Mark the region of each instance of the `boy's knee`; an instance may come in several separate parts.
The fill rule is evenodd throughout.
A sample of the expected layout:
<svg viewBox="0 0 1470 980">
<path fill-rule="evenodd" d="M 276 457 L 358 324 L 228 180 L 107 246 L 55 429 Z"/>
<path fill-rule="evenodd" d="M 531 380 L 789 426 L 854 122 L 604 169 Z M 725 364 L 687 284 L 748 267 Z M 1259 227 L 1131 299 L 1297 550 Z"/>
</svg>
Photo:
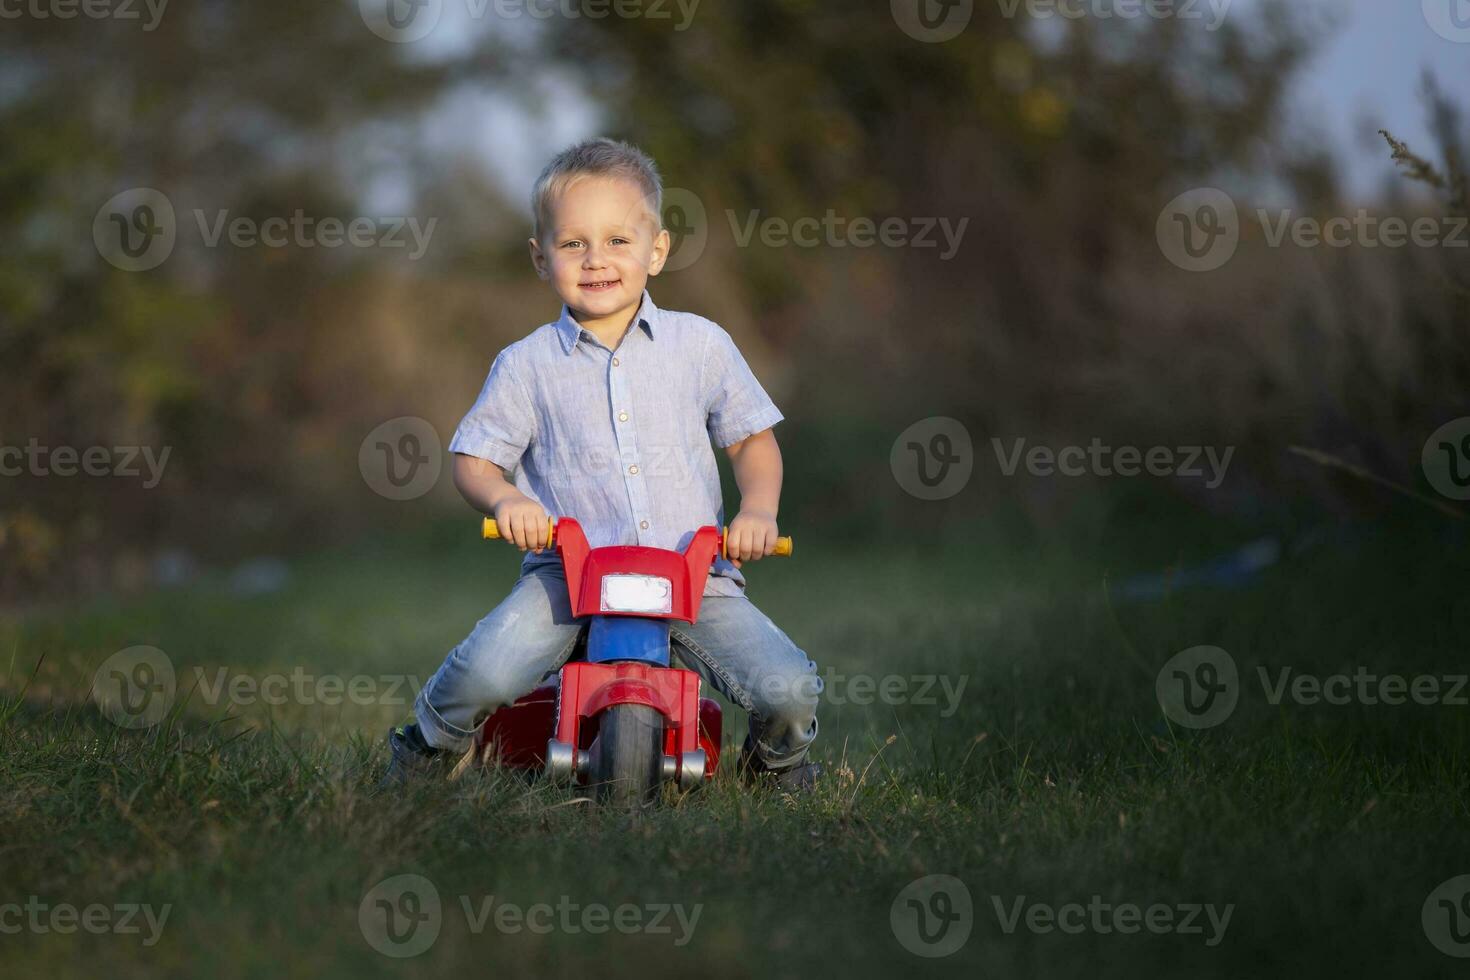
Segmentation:
<svg viewBox="0 0 1470 980">
<path fill-rule="evenodd" d="M 806 729 L 815 717 L 817 706 L 824 686 L 815 664 L 802 655 L 801 660 L 804 664 L 765 672 L 757 681 L 750 692 L 755 712 L 769 723 L 785 723 L 796 729 Z"/>
</svg>

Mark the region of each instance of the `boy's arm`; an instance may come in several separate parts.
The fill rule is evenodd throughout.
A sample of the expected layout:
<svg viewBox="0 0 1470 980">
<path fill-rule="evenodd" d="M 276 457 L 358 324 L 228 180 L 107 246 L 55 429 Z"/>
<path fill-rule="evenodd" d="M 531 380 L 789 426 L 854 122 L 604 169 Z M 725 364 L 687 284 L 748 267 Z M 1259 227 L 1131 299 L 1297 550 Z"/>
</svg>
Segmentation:
<svg viewBox="0 0 1470 980">
<path fill-rule="evenodd" d="M 755 560 L 773 553 L 778 535 L 777 518 L 783 474 L 782 456 L 773 430 L 768 428 L 725 447 L 741 497 L 739 512 L 729 525 L 727 552 L 735 566 L 739 567 L 744 560 Z"/>
<path fill-rule="evenodd" d="M 529 548 L 539 554 L 546 546 L 547 516 L 541 506 L 523 494 L 507 480 L 501 467 L 491 461 L 457 452 L 454 457 L 453 479 L 456 487 L 467 502 L 483 514 L 494 515 L 502 537 L 512 540 L 523 552 Z"/>
</svg>

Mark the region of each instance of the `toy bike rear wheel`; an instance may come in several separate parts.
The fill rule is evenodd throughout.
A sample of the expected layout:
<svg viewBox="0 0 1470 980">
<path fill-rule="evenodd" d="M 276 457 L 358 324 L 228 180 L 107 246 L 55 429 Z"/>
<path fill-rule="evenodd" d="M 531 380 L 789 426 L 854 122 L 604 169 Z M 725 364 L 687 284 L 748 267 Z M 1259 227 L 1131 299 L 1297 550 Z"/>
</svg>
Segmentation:
<svg viewBox="0 0 1470 980">
<path fill-rule="evenodd" d="M 658 788 L 661 776 L 664 718 L 656 709 L 640 704 L 618 704 L 608 708 L 601 714 L 598 734 L 591 747 L 589 776 L 600 801 L 622 806 L 637 805 L 651 799 Z"/>
</svg>

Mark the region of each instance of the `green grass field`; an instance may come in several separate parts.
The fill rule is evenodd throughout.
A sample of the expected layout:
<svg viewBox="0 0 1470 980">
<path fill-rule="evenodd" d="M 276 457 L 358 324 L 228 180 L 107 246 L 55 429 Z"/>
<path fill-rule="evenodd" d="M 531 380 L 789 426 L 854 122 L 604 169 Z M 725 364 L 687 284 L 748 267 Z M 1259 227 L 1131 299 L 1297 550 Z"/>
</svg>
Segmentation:
<svg viewBox="0 0 1470 980">
<path fill-rule="evenodd" d="M 1430 510 L 1316 538 L 1241 589 L 1184 588 L 1156 601 L 1110 601 L 1107 582 L 1217 553 L 1271 531 L 1119 502 L 1042 532 L 1000 515 L 923 546 L 857 545 L 798 534 L 796 559 L 752 567 L 750 596 L 821 664 L 830 685 L 816 754 L 830 770 L 821 791 L 804 799 L 745 789 L 725 774 L 704 792 L 639 815 L 602 811 L 565 791 L 492 770 L 387 800 L 375 794 L 387 726 L 406 717 L 410 683 L 391 693 L 381 676 L 424 678 L 514 580 L 516 555 L 477 540 L 466 523 L 295 561 L 287 590 L 238 598 L 213 579 L 139 600 L 16 614 L 0 624 L 0 960 L 9 976 L 751 976 L 1180 977 L 1453 976 L 1466 968 L 1428 940 L 1420 911 L 1441 881 L 1470 872 L 1470 708 L 1455 705 L 1271 704 L 1257 669 L 1324 676 L 1364 669 L 1413 677 L 1465 673 L 1470 573 L 1463 530 Z M 179 695 L 169 716 L 150 730 L 123 730 L 105 719 L 88 698 L 93 673 L 110 654 L 138 643 L 163 649 L 177 670 Z M 1200 731 L 1170 726 L 1155 697 L 1155 676 L 1173 654 L 1198 644 L 1223 647 L 1240 667 L 1239 705 L 1223 725 Z M 376 952 L 360 924 L 360 906 L 379 881 L 404 873 L 428 878 L 441 900 L 437 939 L 415 959 Z M 929 874 L 961 879 L 973 900 L 968 939 L 954 955 L 934 960 L 909 952 L 917 918 L 899 892 Z M 548 932 L 479 918 L 490 897 L 494 906 L 679 906 L 691 928 L 625 933 L 568 912 Z M 219 682 L 293 674 L 373 679 L 374 703 L 233 703 Z M 32 905 L 140 903 L 168 916 L 156 933 L 11 928 Z M 1047 930 L 1046 913 L 1068 905 L 1167 906 L 1179 925 L 1193 904 L 1230 912 L 1223 931 L 1199 914 L 1196 933 L 1107 930 L 1110 912 Z M 902 678 L 866 705 L 860 676 Z M 744 719 L 727 710 L 726 746 L 744 737 Z"/>
</svg>

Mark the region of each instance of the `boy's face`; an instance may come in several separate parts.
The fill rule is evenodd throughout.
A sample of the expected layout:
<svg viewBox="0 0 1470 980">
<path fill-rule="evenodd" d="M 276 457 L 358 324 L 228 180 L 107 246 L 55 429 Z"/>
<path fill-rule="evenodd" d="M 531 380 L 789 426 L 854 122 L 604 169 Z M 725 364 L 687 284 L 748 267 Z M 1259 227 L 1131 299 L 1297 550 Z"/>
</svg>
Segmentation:
<svg viewBox="0 0 1470 980">
<path fill-rule="evenodd" d="M 561 299 L 584 326 L 590 321 L 609 320 L 636 312 L 649 275 L 657 275 L 664 265 L 670 245 L 669 232 L 661 229 L 648 201 L 636 182 L 617 178 L 587 177 L 572 183 L 555 201 L 539 241 L 533 237 L 529 242 L 532 259 L 540 278 L 548 279 Z"/>
</svg>

